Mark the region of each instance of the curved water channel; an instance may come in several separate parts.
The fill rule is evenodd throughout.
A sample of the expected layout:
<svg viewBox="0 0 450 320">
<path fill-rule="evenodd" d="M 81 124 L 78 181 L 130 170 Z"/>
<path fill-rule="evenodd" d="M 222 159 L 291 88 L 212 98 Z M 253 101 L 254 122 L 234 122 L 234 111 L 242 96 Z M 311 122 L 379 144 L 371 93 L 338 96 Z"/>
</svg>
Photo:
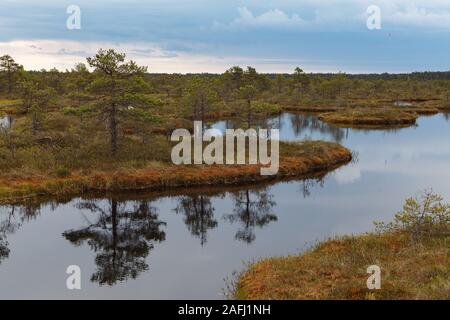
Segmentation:
<svg viewBox="0 0 450 320">
<path fill-rule="evenodd" d="M 264 123 L 280 128 L 280 137 L 285 140 L 320 139 L 339 142 L 357 153 L 358 161 L 341 168 L 320 179 L 301 181 L 282 182 L 267 186 L 253 186 L 230 189 L 191 190 L 171 195 L 124 195 L 106 199 L 74 199 L 0 207 L 0 299 L 15 298 L 81 298 L 216 299 L 222 297 L 222 290 L 225 286 L 224 278 L 232 276 L 233 271 L 242 270 L 246 262 L 264 257 L 297 253 L 316 241 L 335 235 L 361 233 L 372 229 L 374 220 L 390 220 L 401 207 L 405 198 L 425 188 L 431 188 L 448 198 L 450 194 L 450 125 L 448 117 L 442 114 L 430 117 L 420 117 L 418 126 L 396 130 L 359 130 L 335 128 L 319 121 L 314 116 L 285 113 Z M 66 290 L 66 268 L 70 265 L 79 265 L 82 273 L 82 290 Z M 222 121 L 213 125 L 222 129 L 234 123 Z"/>
</svg>

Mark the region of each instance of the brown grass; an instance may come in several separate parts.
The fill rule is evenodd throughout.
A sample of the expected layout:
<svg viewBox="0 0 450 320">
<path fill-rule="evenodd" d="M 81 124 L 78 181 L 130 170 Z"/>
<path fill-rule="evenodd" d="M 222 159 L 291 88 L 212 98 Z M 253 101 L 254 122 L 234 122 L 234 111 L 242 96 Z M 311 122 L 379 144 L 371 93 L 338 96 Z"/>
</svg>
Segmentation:
<svg viewBox="0 0 450 320">
<path fill-rule="evenodd" d="M 13 99 L 15 100 L 9 99 L 4 99 L 0 98 L 0 111 L 1 111 L 7 114 L 19 114 L 23 113 L 23 111 L 21 107 L 22 103 L 22 101 L 18 99 Z"/>
<path fill-rule="evenodd" d="M 397 108 L 404 112 L 413 113 L 420 115 L 434 115 L 439 113 L 441 111 L 437 108 L 431 107 L 427 107 L 423 106 L 423 107 L 418 106 L 416 107 L 405 107 Z"/>
<path fill-rule="evenodd" d="M 321 243 L 311 250 L 301 255 L 266 259 L 252 265 L 238 280 L 235 297 L 239 299 L 450 299 L 450 238 L 429 239 L 419 243 L 413 244 L 409 237 L 399 234 L 388 233 L 383 235 L 371 234 L 354 237 L 347 237 L 331 240 Z M 369 265 L 378 265 L 381 269 L 381 290 L 368 290 L 365 282 L 369 276 L 366 272 Z"/>
<path fill-rule="evenodd" d="M 413 113 L 402 111 L 395 108 L 378 108 L 374 109 L 364 108 L 358 108 L 356 109 L 349 109 L 321 114 L 318 119 L 326 122 L 339 125 L 352 126 L 397 126 L 412 125 L 416 123 L 417 115 Z"/>
<path fill-rule="evenodd" d="M 183 187 L 217 185 L 235 185 L 273 180 L 297 176 L 305 177 L 319 171 L 331 170 L 350 161 L 352 157 L 349 150 L 337 144 L 319 141 L 306 141 L 301 143 L 280 143 L 280 166 L 278 174 L 273 176 L 261 176 L 260 171 L 261 165 L 187 165 L 177 166 L 163 162 L 151 162 L 144 168 L 131 170 L 127 169 L 112 171 L 101 171 L 84 174 L 80 171 L 74 171 L 61 178 L 35 174 L 25 178 L 12 175 L 6 175 L 0 176 L 0 202 L 10 202 L 19 199 L 37 196 L 75 194 L 94 191 L 108 192 L 113 191 L 152 190 L 160 190 Z"/>
</svg>

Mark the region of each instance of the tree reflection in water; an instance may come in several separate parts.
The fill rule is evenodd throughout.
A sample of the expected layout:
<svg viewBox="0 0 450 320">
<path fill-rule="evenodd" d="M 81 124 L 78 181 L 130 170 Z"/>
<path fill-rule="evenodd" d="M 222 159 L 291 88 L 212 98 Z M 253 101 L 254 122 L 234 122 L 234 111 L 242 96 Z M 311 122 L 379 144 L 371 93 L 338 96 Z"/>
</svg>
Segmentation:
<svg viewBox="0 0 450 320">
<path fill-rule="evenodd" d="M 246 190 L 237 192 L 233 194 L 234 206 L 233 213 L 224 216 L 224 218 L 232 223 L 238 222 L 241 223 L 241 228 L 236 232 L 235 237 L 237 239 L 251 244 L 256 238 L 254 229 L 257 227 L 263 228 L 262 227 L 273 221 L 277 221 L 277 216 L 271 212 L 273 207 L 277 204 L 272 200 L 274 196 L 270 194 L 267 189 L 257 190 Z"/>
<path fill-rule="evenodd" d="M 77 201 L 75 206 L 79 209 L 93 213 L 93 218 L 86 216 L 87 226 L 74 230 L 69 230 L 63 233 L 64 237 L 76 246 L 87 244 L 96 254 L 95 263 L 98 269 L 91 277 L 91 281 L 104 285 L 113 285 L 119 282 L 137 278 L 141 272 L 149 269 L 146 259 L 156 242 L 161 242 L 165 240 L 166 234 L 162 229 L 166 224 L 158 219 L 158 210 L 150 204 L 155 200 L 131 201 L 113 199 L 101 200 Z M 272 195 L 269 191 L 268 187 L 256 189 L 247 189 L 229 193 L 233 205 L 231 214 L 224 214 L 223 219 L 233 224 L 239 224 L 239 228 L 235 234 L 235 239 L 251 244 L 255 239 L 255 229 L 264 227 L 270 223 L 277 220 L 277 216 L 273 213 L 273 209 L 276 205 Z M 218 220 L 215 216 L 216 211 L 213 205 L 213 197 L 225 198 L 227 193 L 219 192 L 213 196 L 201 194 L 178 196 L 175 212 L 183 216 L 183 220 L 192 235 L 199 238 L 202 246 L 207 243 L 207 232 L 218 227 Z M 10 256 L 8 245 L 7 236 L 17 231 L 26 221 L 36 218 L 39 214 L 44 204 L 39 204 L 0 206 L 0 263 Z M 309 196 L 311 187 L 318 183 L 322 185 L 323 179 L 300 180 L 301 191 L 305 197 Z M 53 211 L 64 202 L 46 202 L 45 205 Z"/>
<path fill-rule="evenodd" d="M 95 261 L 98 270 L 91 276 L 91 282 L 97 282 L 101 285 L 105 284 L 112 285 L 130 278 L 134 279 L 142 272 L 149 269 L 145 259 L 154 247 L 153 243 L 165 241 L 165 232 L 160 230 L 161 226 L 165 226 L 165 222 L 159 221 L 156 208 L 152 207 L 148 201 L 135 202 L 131 210 L 127 209 L 128 202 L 121 202 L 115 199 L 110 199 L 105 207 L 100 203 L 93 201 L 81 202 L 76 206 L 80 209 L 85 209 L 98 214 L 97 221 L 82 229 L 66 231 L 62 234 L 66 239 L 78 246 L 86 242 L 97 255 Z"/>
<path fill-rule="evenodd" d="M 322 134 L 327 134 L 331 136 L 335 142 L 341 142 L 346 135 L 346 130 L 341 128 L 335 127 L 328 124 L 319 120 L 318 117 L 305 114 L 290 114 L 290 118 L 293 131 L 297 138 L 308 131 L 310 134 L 318 132 Z"/>
<path fill-rule="evenodd" d="M 41 204 L 27 204 L 22 206 L 16 205 L 2 206 L 0 209 L 0 263 L 9 257 L 10 250 L 8 247 L 9 244 L 7 240 L 7 236 L 14 233 L 19 230 L 23 223 L 31 220 L 36 218 L 40 213 Z"/>
<path fill-rule="evenodd" d="M 246 128 L 251 127 L 257 129 L 266 129 L 268 130 L 273 129 L 277 129 L 281 130 L 282 124 L 280 117 L 274 118 L 255 118 L 249 123 L 238 116 L 237 118 L 225 119 L 225 129 L 233 129 Z"/>
<path fill-rule="evenodd" d="M 3 230 L 0 230 L 0 263 L 5 259 L 9 257 L 9 253 L 10 251 L 8 247 L 8 243 L 6 239 L 6 232 L 5 234 Z M 0 227 L 1 229 L 1 225 Z"/>
<path fill-rule="evenodd" d="M 174 209 L 177 214 L 180 213 L 184 215 L 184 222 L 188 228 L 192 235 L 199 237 L 202 247 L 207 241 L 207 233 L 209 229 L 213 229 L 218 226 L 218 222 L 214 218 L 214 213 L 215 209 L 212 205 L 210 197 L 202 195 L 196 195 L 194 196 L 183 196 L 179 198 L 177 207 Z"/>
<path fill-rule="evenodd" d="M 309 179 L 305 179 L 300 182 L 300 191 L 302 194 L 305 199 L 311 195 L 311 189 L 316 186 L 323 187 L 325 179 L 323 178 L 325 177 L 321 177 L 319 178 Z"/>
</svg>

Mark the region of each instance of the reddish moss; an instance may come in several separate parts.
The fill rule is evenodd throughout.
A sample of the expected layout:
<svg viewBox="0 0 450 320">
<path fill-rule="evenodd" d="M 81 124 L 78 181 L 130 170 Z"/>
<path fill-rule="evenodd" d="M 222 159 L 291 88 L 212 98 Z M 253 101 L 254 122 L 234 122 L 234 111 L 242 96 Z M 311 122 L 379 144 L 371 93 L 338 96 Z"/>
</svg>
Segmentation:
<svg viewBox="0 0 450 320">
<path fill-rule="evenodd" d="M 261 176 L 260 171 L 261 165 L 187 165 L 177 166 L 170 164 L 149 165 L 149 167 L 134 170 L 110 171 L 93 172 L 85 176 L 79 171 L 72 172 L 66 177 L 52 177 L 36 175 L 27 177 L 5 176 L 0 176 L 0 202 L 7 202 L 18 198 L 42 195 L 57 195 L 81 193 L 91 191 L 110 192 L 108 191 L 160 190 L 183 187 L 218 185 L 234 185 L 270 181 L 285 178 L 300 177 L 306 177 L 318 172 L 331 170 L 350 161 L 352 156 L 349 150 L 337 144 L 319 141 L 301 143 L 280 143 L 281 153 L 279 171 L 277 175 L 271 176 Z"/>
</svg>

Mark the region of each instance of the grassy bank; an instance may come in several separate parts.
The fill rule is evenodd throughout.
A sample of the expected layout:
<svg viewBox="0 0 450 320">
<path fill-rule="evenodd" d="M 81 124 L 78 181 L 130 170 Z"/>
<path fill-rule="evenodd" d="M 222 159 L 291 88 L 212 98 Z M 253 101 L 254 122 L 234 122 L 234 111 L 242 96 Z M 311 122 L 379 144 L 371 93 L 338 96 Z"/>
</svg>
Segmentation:
<svg viewBox="0 0 450 320">
<path fill-rule="evenodd" d="M 337 144 L 319 141 L 307 141 L 300 143 L 280 143 L 280 166 L 278 174 L 273 176 L 261 176 L 260 171 L 261 165 L 188 165 L 176 166 L 166 161 L 149 161 L 134 168 L 124 165 L 110 168 L 83 170 L 74 170 L 62 172 L 58 175 L 33 173 L 25 176 L 12 173 L 5 173 L 0 176 L 0 202 L 9 202 L 36 196 L 78 194 L 92 191 L 99 192 L 146 190 L 161 190 L 182 187 L 216 185 L 233 185 L 274 180 L 291 177 L 306 177 L 320 171 L 331 170 L 350 161 L 351 157 L 350 151 Z"/>
<path fill-rule="evenodd" d="M 450 299 L 450 210 L 448 204 L 443 204 L 434 194 L 425 196 L 423 203 L 409 198 L 402 212 L 396 215 L 394 223 L 383 225 L 379 232 L 355 236 L 350 236 L 333 239 L 320 243 L 301 255 L 265 259 L 251 265 L 247 271 L 239 277 L 234 297 L 240 299 Z M 366 283 L 369 276 L 366 272 L 369 265 L 378 265 L 381 269 L 381 290 L 368 290 Z"/>
<path fill-rule="evenodd" d="M 440 112 L 449 113 L 450 113 L 450 104 L 448 105 L 443 105 L 438 108 Z"/>
<path fill-rule="evenodd" d="M 380 108 L 372 109 L 361 108 L 357 109 L 349 109 L 325 113 L 319 115 L 319 119 L 328 123 L 345 126 L 365 126 L 369 127 L 390 126 L 401 126 L 414 125 L 416 122 L 417 114 L 396 109 L 397 108 Z"/>
<path fill-rule="evenodd" d="M 320 244 L 310 251 L 300 256 L 295 256 L 267 259 L 253 265 L 240 279 L 236 298 L 241 299 L 402 299 L 450 299 L 450 271 L 449 267 L 450 239 L 432 239 L 423 242 L 419 245 L 413 245 L 407 236 L 400 234 L 386 234 L 381 236 L 372 234 L 356 237 L 347 237 L 328 241 Z M 365 272 L 368 266 L 374 264 L 382 266 L 383 281 L 381 290 L 369 290 L 366 286 L 366 280 L 369 275 Z"/>
</svg>

